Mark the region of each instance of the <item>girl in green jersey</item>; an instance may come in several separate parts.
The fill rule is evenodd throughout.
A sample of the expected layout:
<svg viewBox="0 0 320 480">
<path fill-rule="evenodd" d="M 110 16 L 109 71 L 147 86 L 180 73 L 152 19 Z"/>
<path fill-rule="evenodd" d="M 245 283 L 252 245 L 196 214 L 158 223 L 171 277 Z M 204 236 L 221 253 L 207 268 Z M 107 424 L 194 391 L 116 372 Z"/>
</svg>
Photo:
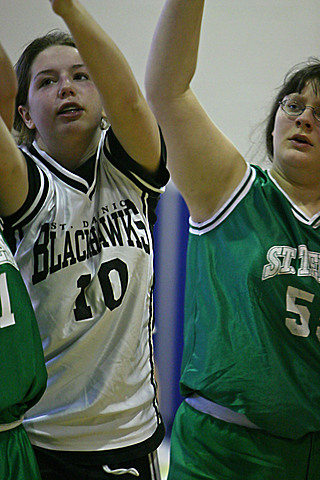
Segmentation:
<svg viewBox="0 0 320 480">
<path fill-rule="evenodd" d="M 10 250 L 3 237 L 1 224 L 0 229 L 0 377 L 2 386 L 0 397 L 0 478 L 4 480 L 40 480 L 40 475 L 31 444 L 22 423 L 25 414 L 41 397 L 45 389 L 47 377 L 39 332 L 30 300 L 16 263 Z M 8 56 L 0 44 L 0 71 L 1 75 L 0 90 L 0 137 L 13 144 L 9 129 L 12 127 L 16 92 L 16 77 Z"/>
<path fill-rule="evenodd" d="M 146 81 L 147 97 L 162 129 L 168 149 L 168 164 L 174 181 L 184 197 L 190 212 L 190 230 L 187 260 L 184 351 L 182 363 L 181 390 L 186 399 L 178 409 L 173 428 L 169 480 L 286 480 L 319 479 L 320 463 L 320 323 L 320 62 L 316 60 L 296 69 L 286 77 L 272 108 L 266 133 L 268 151 L 273 163 L 270 171 L 249 165 L 237 149 L 214 124 L 198 101 L 190 86 L 196 67 L 204 0 L 167 0 L 157 26 L 148 63 Z"/>
</svg>

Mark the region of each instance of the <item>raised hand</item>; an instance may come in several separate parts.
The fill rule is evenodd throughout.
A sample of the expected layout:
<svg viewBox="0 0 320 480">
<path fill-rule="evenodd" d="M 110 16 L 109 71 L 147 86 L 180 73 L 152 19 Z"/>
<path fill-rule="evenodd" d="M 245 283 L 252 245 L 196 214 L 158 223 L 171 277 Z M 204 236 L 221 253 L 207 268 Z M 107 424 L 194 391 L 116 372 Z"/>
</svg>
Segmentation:
<svg viewBox="0 0 320 480">
<path fill-rule="evenodd" d="M 8 129 L 11 130 L 13 122 L 15 98 L 17 91 L 17 79 L 13 67 L 9 58 L 7 54 L 1 44 L 0 45 L 0 111 L 0 115 Z"/>
<path fill-rule="evenodd" d="M 64 17 L 70 10 L 73 7 L 78 3 L 77 0 L 49 0 L 50 3 L 52 7 L 52 10 L 58 15 Z"/>
</svg>

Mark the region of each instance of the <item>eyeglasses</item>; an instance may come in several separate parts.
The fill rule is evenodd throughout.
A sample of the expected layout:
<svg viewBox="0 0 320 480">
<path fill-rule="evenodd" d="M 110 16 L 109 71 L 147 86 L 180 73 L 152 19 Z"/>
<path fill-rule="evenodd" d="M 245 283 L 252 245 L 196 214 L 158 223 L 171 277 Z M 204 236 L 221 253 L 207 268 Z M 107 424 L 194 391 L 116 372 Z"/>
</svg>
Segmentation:
<svg viewBox="0 0 320 480">
<path fill-rule="evenodd" d="M 300 101 L 294 98 L 289 97 L 285 97 L 282 101 L 279 102 L 279 104 L 282 109 L 288 116 L 297 117 L 303 113 L 307 108 L 311 109 L 314 117 L 316 120 L 320 122 L 320 106 L 314 107 L 307 105 L 305 105 Z"/>
</svg>

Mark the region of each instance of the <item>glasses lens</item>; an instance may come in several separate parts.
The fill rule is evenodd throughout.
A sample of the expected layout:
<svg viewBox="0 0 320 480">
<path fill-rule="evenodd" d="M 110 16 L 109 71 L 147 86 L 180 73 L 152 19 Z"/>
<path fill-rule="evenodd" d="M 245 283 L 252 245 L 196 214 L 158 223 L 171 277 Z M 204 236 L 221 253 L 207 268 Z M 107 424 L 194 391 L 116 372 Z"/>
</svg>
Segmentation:
<svg viewBox="0 0 320 480">
<path fill-rule="evenodd" d="M 313 110 L 314 116 L 319 122 L 320 120 L 320 107 L 315 107 Z"/>
<path fill-rule="evenodd" d="M 287 98 L 283 100 L 282 105 L 284 111 L 289 115 L 297 116 L 301 114 L 304 111 L 305 107 L 304 105 L 296 100 L 289 98 Z M 317 111 L 317 116 L 319 112 L 319 119 L 320 117 L 320 108 L 318 113 Z"/>
</svg>

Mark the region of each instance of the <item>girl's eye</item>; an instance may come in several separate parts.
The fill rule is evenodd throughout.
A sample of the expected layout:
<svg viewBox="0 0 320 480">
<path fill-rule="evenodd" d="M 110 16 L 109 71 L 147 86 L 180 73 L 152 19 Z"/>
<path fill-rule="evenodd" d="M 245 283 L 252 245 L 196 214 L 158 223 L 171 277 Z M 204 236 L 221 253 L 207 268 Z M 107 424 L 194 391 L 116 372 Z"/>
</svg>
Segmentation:
<svg viewBox="0 0 320 480">
<path fill-rule="evenodd" d="M 88 80 L 89 78 L 88 74 L 84 73 L 79 73 L 81 72 L 77 73 L 76 73 L 74 77 L 75 80 Z"/>
<path fill-rule="evenodd" d="M 300 110 L 301 108 L 300 104 L 295 101 L 288 101 L 287 103 L 287 107 L 291 110 L 294 111 Z"/>
<path fill-rule="evenodd" d="M 55 82 L 54 81 L 52 78 L 45 78 L 47 79 L 43 79 L 40 83 L 40 88 L 51 84 Z"/>
</svg>

